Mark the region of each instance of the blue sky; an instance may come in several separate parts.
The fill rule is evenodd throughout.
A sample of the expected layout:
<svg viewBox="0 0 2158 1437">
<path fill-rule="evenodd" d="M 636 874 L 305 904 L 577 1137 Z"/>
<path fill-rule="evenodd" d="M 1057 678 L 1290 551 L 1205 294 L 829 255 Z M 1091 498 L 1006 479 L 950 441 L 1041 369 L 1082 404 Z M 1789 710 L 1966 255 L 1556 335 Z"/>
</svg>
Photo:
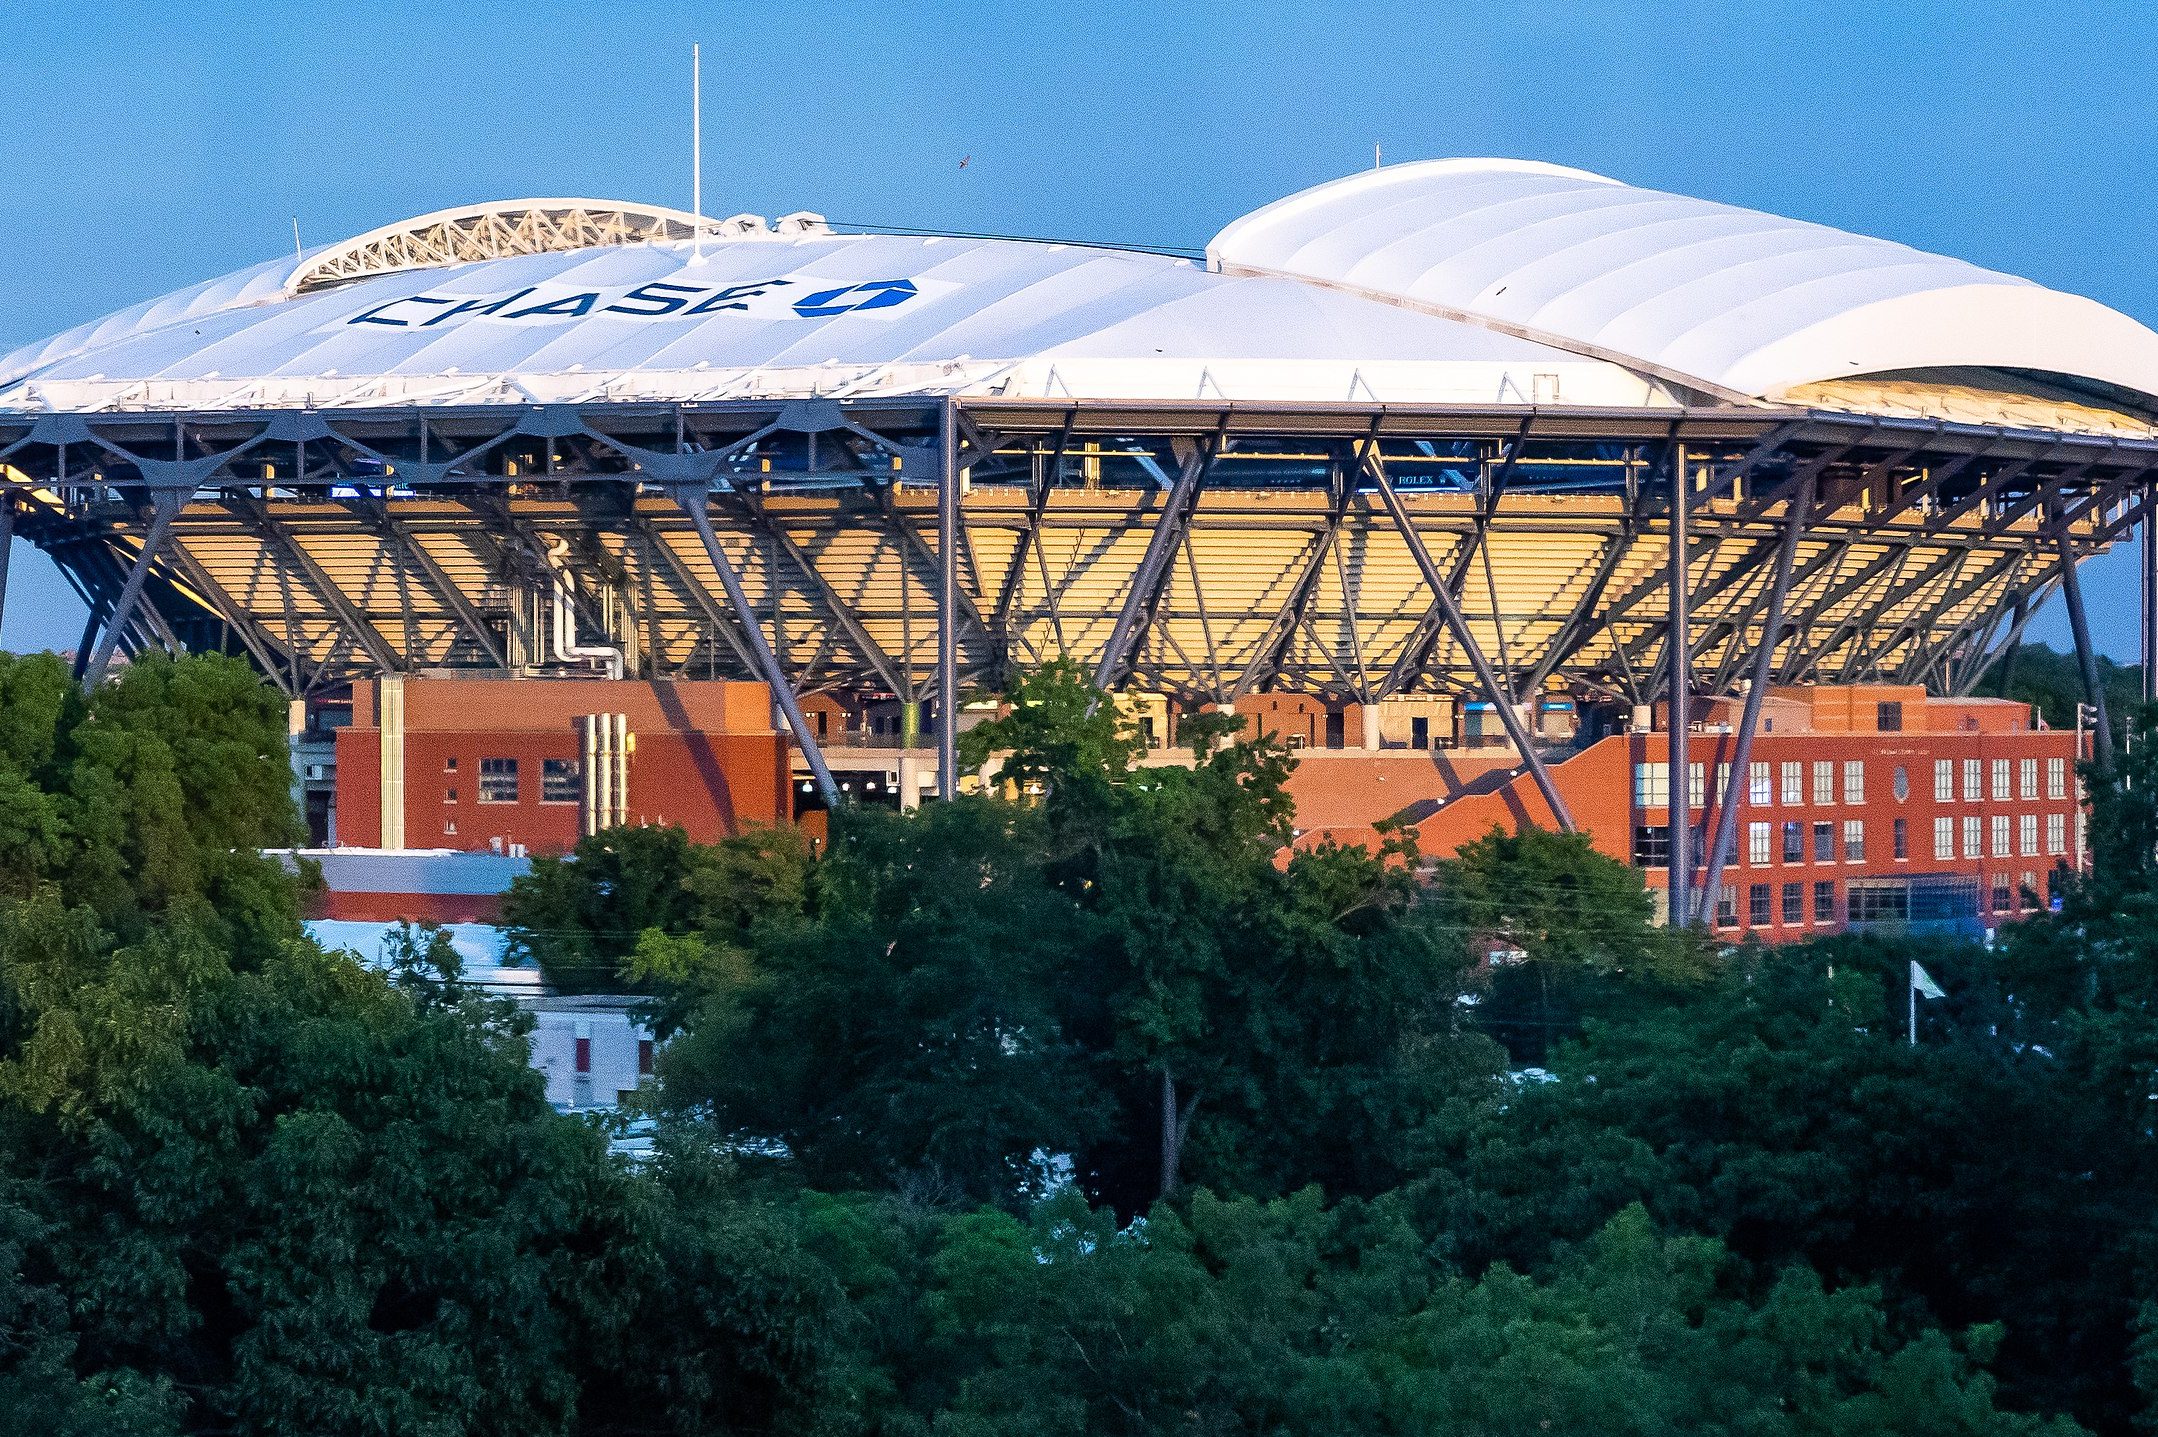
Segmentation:
<svg viewBox="0 0 2158 1437">
<path fill-rule="evenodd" d="M 687 205 L 688 45 L 704 44 L 706 212 L 819 210 L 838 220 L 1197 247 L 1228 219 L 1293 190 L 1368 165 L 1376 142 L 1391 161 L 1464 154 L 1530 157 L 1902 240 L 2090 296 L 2158 323 L 2158 283 L 2146 237 L 2158 229 L 2158 127 L 2146 100 L 2158 71 L 2158 34 L 2139 5 L 1551 4 L 1533 7 L 1388 4 L 1091 5 L 434 3 L 33 6 L 13 12 L 0 62 L 1 347 L 289 249 L 293 215 L 312 244 L 466 200 L 542 194 L 598 195 Z M 17 649 L 73 644 L 82 613 L 47 562 L 17 551 L 0 642 Z M 2100 645 L 2133 658 L 2135 569 L 2125 548 L 2086 568 Z M 2048 613 L 2032 633 L 2065 645 L 2066 622 Z"/>
</svg>

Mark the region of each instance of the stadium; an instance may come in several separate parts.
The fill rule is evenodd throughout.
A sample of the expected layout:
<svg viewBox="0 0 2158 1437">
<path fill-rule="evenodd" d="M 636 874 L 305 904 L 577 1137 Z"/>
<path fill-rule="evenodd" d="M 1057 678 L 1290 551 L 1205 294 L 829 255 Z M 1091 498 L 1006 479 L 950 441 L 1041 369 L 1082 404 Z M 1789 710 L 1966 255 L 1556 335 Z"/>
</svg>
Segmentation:
<svg viewBox="0 0 2158 1437">
<path fill-rule="evenodd" d="M 1449 160 L 1380 168 L 1305 190 L 1227 224 L 1199 256 L 974 235 L 839 233 L 816 214 L 723 219 L 601 200 L 510 201 L 432 214 L 140 304 L 0 359 L 0 522 L 50 554 L 92 609 L 77 664 L 93 682 L 115 655 L 178 647 L 244 653 L 297 704 L 333 703 L 360 684 L 541 678 L 765 684 L 800 783 L 829 804 L 863 767 L 840 751 L 933 746 L 936 792 L 954 793 L 961 709 L 1049 659 L 1071 658 L 1153 724 L 1202 707 L 1305 712 L 1313 749 L 1495 751 L 1540 821 L 1577 824 L 1555 770 L 1600 737 L 1668 734 L 1666 842 L 1705 801 L 1673 781 L 1704 730 L 1739 772 L 1778 693 L 1850 685 L 1955 702 L 2054 591 L 2064 591 L 2094 701 L 2098 695 L 2075 565 L 2140 524 L 2158 451 L 2158 334 L 2097 302 L 1897 244 L 1529 161 Z M 584 808 L 620 816 L 628 783 L 595 799 L 591 771 L 615 730 L 586 725 Z M 1737 838 L 1719 832 L 1703 881 L 1709 893 Z"/>
</svg>

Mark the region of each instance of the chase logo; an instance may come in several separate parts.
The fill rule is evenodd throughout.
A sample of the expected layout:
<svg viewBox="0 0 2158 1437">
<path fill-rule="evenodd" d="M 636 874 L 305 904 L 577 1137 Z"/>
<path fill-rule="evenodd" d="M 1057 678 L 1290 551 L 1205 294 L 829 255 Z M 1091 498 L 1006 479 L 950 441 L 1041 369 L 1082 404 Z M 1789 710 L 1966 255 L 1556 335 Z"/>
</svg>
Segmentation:
<svg viewBox="0 0 2158 1437">
<path fill-rule="evenodd" d="M 557 324 L 590 316 L 643 321 L 702 318 L 731 313 L 749 317 L 817 319 L 890 309 L 915 298 L 923 291 L 913 279 L 887 279 L 819 289 L 795 299 L 791 297 L 812 282 L 804 277 L 782 276 L 745 283 L 715 286 L 656 280 L 625 289 L 580 289 L 542 283 L 507 293 L 478 294 L 421 293 L 381 303 L 332 324 L 432 330 L 474 322 L 516 325 Z"/>
<path fill-rule="evenodd" d="M 914 283 L 904 278 L 856 284 L 808 295 L 793 304 L 794 313 L 805 318 L 821 318 L 852 312 L 890 308 L 915 297 L 919 291 Z"/>
</svg>

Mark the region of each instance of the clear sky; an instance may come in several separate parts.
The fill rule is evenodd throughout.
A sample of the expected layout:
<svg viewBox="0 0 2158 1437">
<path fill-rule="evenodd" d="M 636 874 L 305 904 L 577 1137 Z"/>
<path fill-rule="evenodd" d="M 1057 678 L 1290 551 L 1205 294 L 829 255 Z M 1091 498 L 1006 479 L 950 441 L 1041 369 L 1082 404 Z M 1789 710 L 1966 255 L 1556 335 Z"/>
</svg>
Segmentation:
<svg viewBox="0 0 2158 1437">
<path fill-rule="evenodd" d="M 286 251 L 295 214 L 310 245 L 460 202 L 531 195 L 587 195 L 688 205 L 688 45 L 703 44 L 706 212 L 819 210 L 835 220 L 1196 247 L 1229 219 L 1298 188 L 1370 165 L 1374 142 L 1394 161 L 1468 154 L 1528 157 L 1905 241 L 2100 299 L 2150 324 L 2158 319 L 2149 237 L 2158 227 L 2158 123 L 2148 97 L 2158 76 L 2158 35 L 2144 6 L 2121 4 L 1414 4 L 1059 5 L 599 3 L 74 4 L 24 0 L 0 49 L 0 347 L 31 340 L 104 312 Z M 74 644 L 83 614 L 46 560 L 18 549 L 0 641 L 15 649 Z M 2132 659 L 2136 582 L 2126 547 L 2086 567 L 2100 645 Z M 2066 622 L 2052 612 L 2032 632 L 2064 646 Z"/>
</svg>

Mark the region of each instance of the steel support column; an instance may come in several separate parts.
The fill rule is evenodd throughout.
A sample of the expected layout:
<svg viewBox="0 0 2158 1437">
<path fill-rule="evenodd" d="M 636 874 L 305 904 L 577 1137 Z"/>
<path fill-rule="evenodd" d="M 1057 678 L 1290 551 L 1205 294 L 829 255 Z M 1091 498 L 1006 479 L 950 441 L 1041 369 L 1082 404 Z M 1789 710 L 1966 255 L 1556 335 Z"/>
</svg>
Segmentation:
<svg viewBox="0 0 2158 1437">
<path fill-rule="evenodd" d="M 958 555 L 960 540 L 960 466 L 958 460 L 956 403 L 948 398 L 940 411 L 938 517 L 939 600 L 937 647 L 937 769 L 940 798 L 948 802 L 958 797 L 956 740 L 959 709 L 957 690 Z"/>
<path fill-rule="evenodd" d="M 1457 602 L 1374 452 L 1367 453 L 1368 471 L 1389 514 L 1431 590 L 1442 619 L 1473 670 L 1482 689 L 1496 707 L 1503 724 L 1563 833 L 1578 831 L 1569 810 L 1517 712 L 1513 694 L 1505 689 L 1470 631 Z"/>
<path fill-rule="evenodd" d="M 187 491 L 160 487 L 151 492 L 152 516 L 140 550 L 109 615 L 84 671 L 83 681 L 86 688 L 94 688 L 102 682 L 119 639 L 132 619 L 153 565 L 174 521 L 187 500 Z"/>
<path fill-rule="evenodd" d="M 2146 487 L 2140 536 L 2141 598 L 2139 633 L 2140 692 L 2143 703 L 2158 702 L 2158 512 L 2154 512 L 2154 503 L 2158 503 L 2158 491 Z M 5 580 L 4 554 L 0 554 L 0 580 Z"/>
<path fill-rule="evenodd" d="M 2056 523 L 2054 536 L 2060 557 L 2061 579 L 2085 695 L 2094 715 L 2094 756 L 2100 769 L 2109 773 L 2113 765 L 2113 745 L 2109 719 L 2094 646 L 2091 641 L 2073 547 L 2064 518 Z"/>
<path fill-rule="evenodd" d="M 12 493 L 0 493 L 0 625 L 4 625 L 10 554 L 14 535 L 15 503 Z"/>
<path fill-rule="evenodd" d="M 1687 467 L 1683 447 L 1674 447 L 1671 458 L 1670 548 L 1667 579 L 1669 609 L 1666 646 L 1667 682 L 1669 873 L 1668 888 L 1669 923 L 1683 928 L 1693 919 L 1690 891 L 1692 862 L 1689 767 L 1691 675 L 1690 671 L 1688 517 L 1690 507 Z"/>
<path fill-rule="evenodd" d="M 710 489 L 704 482 L 671 486 L 672 497 L 690 519 L 723 586 L 735 618 L 748 643 L 756 665 L 789 723 L 793 739 L 810 767 L 821 796 L 829 808 L 838 807 L 838 789 L 814 735 L 806 721 L 798 699 L 761 628 L 735 568 L 715 534 L 708 512 Z"/>
<path fill-rule="evenodd" d="M 1167 585 L 1168 563 L 1181 543 L 1188 520 L 1215 449 L 1215 440 L 1206 440 L 1195 448 L 1165 497 L 1146 550 L 1136 571 L 1094 675 L 1094 687 L 1104 692 L 1125 672 L 1131 654 Z"/>
<path fill-rule="evenodd" d="M 1815 488 L 1814 476 L 1809 473 L 1792 501 L 1781 546 L 1776 558 L 1760 644 L 1756 652 L 1731 762 L 1731 778 L 1716 799 L 1717 822 L 1710 847 L 1704 883 L 1704 908 L 1713 913 L 1723 873 L 1733 851 L 1738 817 L 1748 791 L 1750 754 L 1773 667 L 1773 655 L 1779 642 L 1797 548 L 1812 511 Z"/>
</svg>

